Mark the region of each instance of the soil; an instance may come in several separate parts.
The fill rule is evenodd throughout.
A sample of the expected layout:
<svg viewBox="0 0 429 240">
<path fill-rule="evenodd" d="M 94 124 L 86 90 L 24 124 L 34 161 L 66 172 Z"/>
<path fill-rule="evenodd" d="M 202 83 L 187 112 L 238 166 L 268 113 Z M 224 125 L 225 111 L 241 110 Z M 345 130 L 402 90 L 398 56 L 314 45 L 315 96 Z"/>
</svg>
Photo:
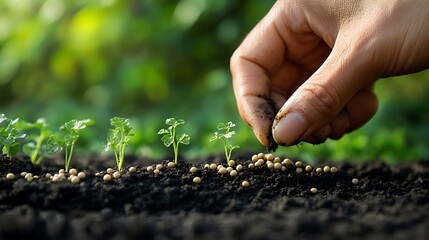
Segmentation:
<svg viewBox="0 0 429 240">
<path fill-rule="evenodd" d="M 212 157 L 196 162 L 181 161 L 173 168 L 166 168 L 167 161 L 163 161 L 164 168 L 157 174 L 147 171 L 145 167 L 156 163 L 135 158 L 126 158 L 138 169 L 133 174 L 124 169 L 122 177 L 105 183 L 102 177 L 114 161 L 100 161 L 97 157 L 77 160 L 75 165 L 85 170 L 87 177 L 78 184 L 73 184 L 69 181 L 54 182 L 46 177 L 46 173 L 55 174 L 62 166 L 58 163 L 33 167 L 28 159 L 12 159 L 0 156 L 0 239 L 209 239 L 355 239 L 426 239 L 429 234 L 429 161 L 419 161 L 404 165 L 390 165 L 377 161 L 373 161 L 356 164 L 344 162 L 334 164 L 327 162 L 314 163 L 312 167 L 329 165 L 338 167 L 337 173 L 297 172 L 294 166 L 287 167 L 285 171 L 270 169 L 266 166 L 249 169 L 251 155 L 237 158 L 237 162 L 245 166 L 236 177 L 221 175 L 216 171 L 204 168 L 204 163 L 219 162 L 221 158 Z M 33 173 L 39 177 L 30 182 L 19 174 L 24 171 Z M 5 176 L 12 171 L 17 177 L 13 180 L 7 180 Z M 195 174 L 188 171 L 192 165 L 199 169 Z M 197 184 L 192 181 L 195 176 L 201 177 L 201 183 Z M 241 186 L 244 179 L 251 184 L 247 187 Z M 360 179 L 358 184 L 351 183 L 353 178 Z M 318 193 L 311 193 L 310 188 L 317 188 Z"/>
</svg>

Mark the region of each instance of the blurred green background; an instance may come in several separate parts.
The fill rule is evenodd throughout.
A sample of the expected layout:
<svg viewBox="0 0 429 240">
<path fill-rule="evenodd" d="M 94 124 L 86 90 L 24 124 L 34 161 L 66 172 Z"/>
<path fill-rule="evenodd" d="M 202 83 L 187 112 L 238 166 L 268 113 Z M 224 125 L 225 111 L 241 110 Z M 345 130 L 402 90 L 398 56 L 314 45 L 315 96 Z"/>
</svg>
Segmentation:
<svg viewBox="0 0 429 240">
<path fill-rule="evenodd" d="M 236 1 L 224 0 L 102 0 L 87 1 L 35 0 L 30 1 L 0 0 L 0 112 L 32 122 L 41 117 L 45 117 L 54 129 L 72 118 L 91 118 L 97 121 L 95 125 L 85 130 L 79 142 L 81 154 L 89 152 L 100 152 L 109 128 L 109 117 L 118 116 L 130 118 L 136 135 L 128 149 L 130 154 L 155 157 L 171 155 L 171 149 L 165 149 L 157 133 L 168 117 L 182 118 L 187 122 L 178 132 L 187 132 L 191 137 L 191 144 L 180 148 L 186 157 L 194 158 L 223 151 L 219 143 L 208 141 L 219 122 L 232 121 L 237 124 L 235 137 L 232 143 L 241 145 L 241 151 L 261 152 L 265 149 L 259 144 L 248 126 L 244 124 L 238 115 L 232 90 L 229 69 L 229 57 L 245 36 L 267 12 L 275 1 L 245 0 Z M 429 113 L 428 108 L 429 70 L 416 74 L 380 80 L 376 87 L 380 100 L 380 108 L 376 117 L 364 127 L 338 141 L 332 141 L 316 146 L 305 144 L 298 147 L 280 148 L 280 154 L 310 161 L 316 159 L 355 160 L 380 159 L 392 162 L 415 160 L 429 157 Z"/>
</svg>

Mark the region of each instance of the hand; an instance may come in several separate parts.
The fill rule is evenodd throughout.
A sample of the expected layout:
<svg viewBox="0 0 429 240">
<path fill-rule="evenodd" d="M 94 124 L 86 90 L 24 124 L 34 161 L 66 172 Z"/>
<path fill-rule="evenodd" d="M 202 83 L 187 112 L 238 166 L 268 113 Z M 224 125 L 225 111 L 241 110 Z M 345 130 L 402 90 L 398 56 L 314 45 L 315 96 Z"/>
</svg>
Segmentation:
<svg viewBox="0 0 429 240">
<path fill-rule="evenodd" d="M 373 84 L 379 78 L 416 72 L 429 67 L 429 2 L 425 0 L 414 1 L 400 0 L 344 0 L 340 1 L 326 0 L 278 0 L 270 11 L 249 34 L 231 57 L 231 67 L 234 91 L 240 115 L 252 128 L 259 141 L 264 145 L 273 147 L 279 144 L 288 146 L 303 141 L 314 143 L 324 142 L 327 138 L 338 139 L 347 133 L 360 127 L 372 118 L 377 109 L 377 99 L 373 91 Z"/>
</svg>

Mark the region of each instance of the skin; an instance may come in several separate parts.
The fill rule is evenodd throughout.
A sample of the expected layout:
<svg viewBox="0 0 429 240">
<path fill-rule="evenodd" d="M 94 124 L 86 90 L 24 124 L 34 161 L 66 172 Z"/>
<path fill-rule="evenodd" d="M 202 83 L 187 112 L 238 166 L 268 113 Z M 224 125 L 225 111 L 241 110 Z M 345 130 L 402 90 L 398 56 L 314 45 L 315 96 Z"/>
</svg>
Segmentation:
<svg viewBox="0 0 429 240">
<path fill-rule="evenodd" d="M 417 72 L 429 68 L 429 0 L 278 0 L 267 15 L 257 24 L 234 53 L 230 62 L 234 91 L 240 115 L 252 128 L 259 141 L 266 146 L 278 144 L 287 146 L 296 144 L 302 141 L 316 144 L 324 142 L 327 138 L 340 139 L 343 135 L 360 127 L 370 120 L 377 111 L 377 98 L 373 91 L 374 82 L 380 78 Z"/>
</svg>

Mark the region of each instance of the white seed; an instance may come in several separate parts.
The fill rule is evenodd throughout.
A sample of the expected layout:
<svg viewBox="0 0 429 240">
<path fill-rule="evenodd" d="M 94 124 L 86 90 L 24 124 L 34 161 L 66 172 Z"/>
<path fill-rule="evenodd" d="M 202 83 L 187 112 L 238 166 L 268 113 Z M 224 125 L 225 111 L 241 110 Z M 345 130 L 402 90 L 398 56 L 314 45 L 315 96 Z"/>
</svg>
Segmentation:
<svg viewBox="0 0 429 240">
<path fill-rule="evenodd" d="M 217 168 L 218 171 L 220 169 L 224 167 L 222 165 L 218 165 Z"/>
<path fill-rule="evenodd" d="M 356 185 L 357 183 L 358 185 L 359 181 L 357 178 L 353 178 L 352 180 L 352 184 Z"/>
<path fill-rule="evenodd" d="M 145 169 L 149 172 L 152 172 L 154 170 L 153 166 L 149 166 Z"/>
<path fill-rule="evenodd" d="M 78 178 L 81 179 L 85 179 L 86 177 L 86 176 L 85 172 L 79 172 L 77 175 Z"/>
<path fill-rule="evenodd" d="M 274 164 L 274 168 L 277 169 L 277 170 L 282 168 L 282 167 L 281 163 L 277 162 L 275 163 Z"/>
<path fill-rule="evenodd" d="M 323 170 L 325 173 L 329 173 L 330 171 L 330 167 L 328 166 L 324 166 Z"/>
<path fill-rule="evenodd" d="M 64 174 L 65 172 L 65 170 L 63 169 L 59 169 L 58 173 L 60 174 Z"/>
<path fill-rule="evenodd" d="M 133 173 L 137 171 L 137 168 L 134 166 L 131 167 L 127 170 L 131 173 Z"/>
<path fill-rule="evenodd" d="M 312 188 L 310 189 L 311 193 L 313 193 L 314 194 L 318 192 L 318 189 L 316 188 Z"/>
<path fill-rule="evenodd" d="M 52 174 L 48 173 L 46 173 L 45 176 L 47 178 L 52 178 Z"/>
<path fill-rule="evenodd" d="M 234 160 L 230 160 L 228 163 L 229 167 L 230 165 L 231 167 L 236 165 L 236 162 Z"/>
<path fill-rule="evenodd" d="M 71 183 L 76 184 L 80 182 L 80 178 L 76 176 L 72 176 L 70 180 Z"/>
<path fill-rule="evenodd" d="M 168 162 L 167 167 L 170 168 L 174 168 L 176 164 L 173 162 Z"/>
<path fill-rule="evenodd" d="M 255 164 L 251 163 L 249 163 L 248 167 L 249 169 L 253 169 L 255 166 Z"/>
<path fill-rule="evenodd" d="M 295 167 L 299 168 L 303 166 L 302 162 L 301 161 L 297 161 L 295 164 Z"/>
<path fill-rule="evenodd" d="M 28 180 L 28 178 L 33 178 L 33 175 L 30 173 L 28 173 L 23 177 Z"/>
<path fill-rule="evenodd" d="M 270 163 L 267 163 L 267 168 L 269 169 L 273 169 L 274 168 L 274 164 L 272 162 L 268 162 Z"/>
<path fill-rule="evenodd" d="M 258 163 L 259 167 L 265 164 L 265 161 L 263 159 L 259 159 L 255 164 L 256 167 Z"/>
<path fill-rule="evenodd" d="M 103 181 L 107 182 L 112 180 L 112 176 L 109 174 L 105 174 L 103 177 Z"/>
<path fill-rule="evenodd" d="M 72 168 L 69 170 L 69 174 L 74 176 L 77 175 L 78 171 L 76 170 L 78 169 Z"/>
<path fill-rule="evenodd" d="M 60 181 L 58 176 L 56 173 L 52 178 L 53 183 L 54 182 L 56 182 Z"/>
<path fill-rule="evenodd" d="M 238 172 L 236 170 L 232 170 L 230 173 L 230 176 L 234 177 L 237 176 Z"/>
<path fill-rule="evenodd" d="M 111 168 L 107 168 L 106 172 L 107 174 L 111 174 L 115 171 Z"/>
<path fill-rule="evenodd" d="M 282 166 L 281 169 L 281 171 L 286 171 L 288 169 L 284 166 Z"/>
<path fill-rule="evenodd" d="M 331 167 L 330 170 L 331 173 L 337 173 L 338 171 L 339 170 L 335 167 Z"/>
<path fill-rule="evenodd" d="M 156 169 L 161 170 L 163 169 L 163 165 L 161 164 L 157 164 L 156 167 Z"/>
<path fill-rule="evenodd" d="M 294 165 L 294 162 L 292 160 L 288 159 L 284 159 L 284 161 L 283 161 L 285 166 L 289 166 Z"/>
<path fill-rule="evenodd" d="M 217 165 L 215 163 L 211 163 L 213 164 L 210 164 L 210 169 L 212 170 L 216 170 L 217 169 Z"/>
<path fill-rule="evenodd" d="M 219 169 L 218 172 L 219 174 L 223 175 L 227 173 L 228 172 L 226 168 L 223 167 Z"/>
<path fill-rule="evenodd" d="M 60 181 L 67 179 L 66 178 L 64 173 L 60 174 L 58 174 L 58 177 Z"/>
<path fill-rule="evenodd" d="M 160 172 L 160 170 L 158 169 L 156 169 L 152 172 L 155 174 L 159 174 Z"/>
<path fill-rule="evenodd" d="M 13 173 L 9 173 L 6 175 L 6 179 L 9 180 L 14 180 L 15 178 L 15 174 Z"/>
<path fill-rule="evenodd" d="M 24 176 L 28 173 L 26 172 L 21 172 L 20 175 L 22 177 L 26 177 Z"/>
<path fill-rule="evenodd" d="M 204 169 L 209 169 L 210 168 L 210 164 L 206 163 L 204 166 Z"/>
<path fill-rule="evenodd" d="M 251 162 L 256 162 L 258 159 L 259 161 L 259 159 L 258 155 L 253 155 L 251 159 L 253 161 Z"/>
<path fill-rule="evenodd" d="M 272 154 L 265 154 L 264 159 L 268 161 L 273 161 L 274 159 L 274 155 Z"/>
<path fill-rule="evenodd" d="M 280 163 L 281 162 L 281 158 L 279 157 L 275 157 L 273 161 L 275 163 Z"/>
<path fill-rule="evenodd" d="M 119 179 L 121 176 L 120 172 L 119 171 L 115 171 L 113 174 L 113 176 L 115 179 Z"/>
<path fill-rule="evenodd" d="M 229 173 L 234 169 L 232 167 L 228 167 L 226 168 L 228 173 Z"/>
<path fill-rule="evenodd" d="M 67 180 L 70 181 L 73 176 L 71 175 L 67 177 Z"/>
<path fill-rule="evenodd" d="M 31 176 L 29 177 L 28 177 L 25 179 L 29 182 L 33 181 L 33 177 Z"/>
<path fill-rule="evenodd" d="M 305 167 L 305 171 L 310 172 L 313 170 L 313 169 L 311 165 L 308 165 Z"/>
<path fill-rule="evenodd" d="M 257 155 L 259 159 L 264 159 L 265 155 L 264 153 L 258 153 L 258 155 Z"/>
<path fill-rule="evenodd" d="M 247 188 L 245 187 L 249 187 L 249 185 L 250 185 L 248 181 L 243 181 L 242 183 L 242 187 Z"/>
<path fill-rule="evenodd" d="M 193 182 L 197 184 L 201 183 L 201 178 L 199 177 L 194 177 L 193 180 Z"/>
<path fill-rule="evenodd" d="M 239 163 L 236 167 L 236 171 L 238 171 L 238 172 L 242 170 L 243 168 L 244 167 L 240 164 Z"/>
<path fill-rule="evenodd" d="M 197 168 L 195 167 L 191 167 L 189 171 L 189 172 L 194 173 L 198 172 L 197 171 Z"/>
<path fill-rule="evenodd" d="M 258 160 L 254 165 L 255 167 L 259 167 L 262 166 L 261 162 Z"/>
<path fill-rule="evenodd" d="M 304 170 L 300 167 L 296 168 L 296 170 L 297 173 L 302 173 L 303 171 Z"/>
<path fill-rule="evenodd" d="M 40 177 L 38 175 L 34 175 L 33 177 L 34 179 L 38 179 Z"/>
<path fill-rule="evenodd" d="M 316 167 L 316 173 L 322 173 L 323 169 L 322 171 L 322 168 L 318 167 L 317 169 Z"/>
<path fill-rule="evenodd" d="M 96 172 L 94 175 L 97 177 L 100 176 L 100 172 Z"/>
</svg>

